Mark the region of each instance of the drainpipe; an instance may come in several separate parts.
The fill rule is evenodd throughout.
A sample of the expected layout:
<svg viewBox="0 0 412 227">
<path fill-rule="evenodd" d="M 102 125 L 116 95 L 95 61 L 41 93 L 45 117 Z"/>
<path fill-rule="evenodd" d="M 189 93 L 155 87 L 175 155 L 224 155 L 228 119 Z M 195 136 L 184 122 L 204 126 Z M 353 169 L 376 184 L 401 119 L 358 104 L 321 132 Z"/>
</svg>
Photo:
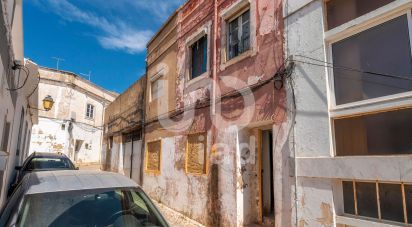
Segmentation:
<svg viewBox="0 0 412 227">
<path fill-rule="evenodd" d="M 103 128 L 101 130 L 100 149 L 99 154 L 99 163 L 101 171 L 103 169 L 102 166 L 102 158 L 103 142 L 104 138 L 105 122 L 104 124 L 105 119 L 106 105 L 105 101 L 102 102 L 103 110 L 101 122 L 100 126 L 101 125 L 103 125 Z"/>
<path fill-rule="evenodd" d="M 147 77 L 148 67 L 147 58 L 146 60 L 146 72 L 144 76 L 142 90 L 142 95 L 143 93 L 142 100 L 141 100 L 143 105 L 140 106 L 142 106 L 141 115 L 142 118 L 141 123 L 141 152 L 140 163 L 141 161 L 140 170 L 139 183 L 142 187 L 143 183 L 144 162 L 145 152 L 145 119 L 146 99 L 146 93 Z"/>
</svg>

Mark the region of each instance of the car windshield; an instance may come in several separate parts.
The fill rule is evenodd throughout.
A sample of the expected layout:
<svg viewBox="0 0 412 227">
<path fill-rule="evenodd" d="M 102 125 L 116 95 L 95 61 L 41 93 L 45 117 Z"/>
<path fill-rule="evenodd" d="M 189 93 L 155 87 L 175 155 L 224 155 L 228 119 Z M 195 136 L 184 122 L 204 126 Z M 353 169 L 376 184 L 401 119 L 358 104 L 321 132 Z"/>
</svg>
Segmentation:
<svg viewBox="0 0 412 227">
<path fill-rule="evenodd" d="M 62 158 L 42 157 L 35 157 L 31 159 L 26 168 L 25 171 L 45 170 L 50 169 L 73 169 L 73 166 L 68 158 Z"/>
<path fill-rule="evenodd" d="M 9 226 L 29 227 L 42 227 L 46 226 L 53 227 L 69 226 L 112 227 L 122 226 L 126 227 L 143 226 L 167 226 L 155 207 L 141 189 L 134 188 L 128 189 L 94 190 L 77 191 L 40 194 L 26 195 L 18 213 L 17 224 L 9 223 Z"/>
</svg>

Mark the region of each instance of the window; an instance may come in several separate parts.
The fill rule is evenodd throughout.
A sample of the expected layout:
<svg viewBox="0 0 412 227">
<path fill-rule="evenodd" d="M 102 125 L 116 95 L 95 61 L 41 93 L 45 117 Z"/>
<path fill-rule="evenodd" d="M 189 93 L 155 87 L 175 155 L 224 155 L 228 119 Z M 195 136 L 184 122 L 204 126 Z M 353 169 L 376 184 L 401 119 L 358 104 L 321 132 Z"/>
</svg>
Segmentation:
<svg viewBox="0 0 412 227">
<path fill-rule="evenodd" d="M 188 135 L 187 141 L 186 160 L 186 171 L 187 173 L 196 174 L 206 174 L 206 169 L 207 161 L 206 142 L 207 134 L 205 133 L 199 133 L 201 134 L 196 134 Z"/>
<path fill-rule="evenodd" d="M 411 219 L 403 217 L 405 213 L 409 218 L 412 214 L 412 207 L 410 206 L 411 192 L 412 187 L 409 185 L 405 185 L 397 183 L 364 182 L 348 181 L 342 181 L 343 190 L 344 208 L 344 213 L 383 220 L 405 223 L 408 219 L 408 223 L 412 223 Z"/>
<path fill-rule="evenodd" d="M 403 15 L 345 39 L 332 44 L 333 65 L 346 68 L 333 68 L 336 103 L 337 105 L 406 92 L 412 90 L 412 59 L 407 16 Z M 366 72 L 371 72 L 389 75 L 385 76 L 368 73 Z M 345 69 L 350 68 L 361 70 L 361 72 Z"/>
<path fill-rule="evenodd" d="M 161 76 L 159 77 L 150 82 L 150 100 L 152 101 L 157 99 L 163 95 L 163 81 Z"/>
<path fill-rule="evenodd" d="M 412 129 L 412 125 L 405 122 L 412 122 L 412 109 L 402 109 L 404 110 L 399 110 L 361 116 L 338 119 L 334 119 L 335 136 L 336 152 L 337 156 L 362 155 L 389 155 L 412 154 L 412 145 L 411 141 Z"/>
<path fill-rule="evenodd" d="M 160 172 L 161 154 L 161 140 L 156 141 L 150 142 L 147 145 L 146 167 L 146 171 L 149 172 L 159 173 Z"/>
<path fill-rule="evenodd" d="M 108 148 L 111 149 L 113 148 L 113 136 L 110 136 L 109 139 L 108 144 Z"/>
<path fill-rule="evenodd" d="M 65 123 L 61 124 L 61 130 L 63 130 L 64 132 L 66 125 L 64 124 Z"/>
<path fill-rule="evenodd" d="M 87 118 L 94 118 L 94 105 L 90 104 L 87 104 L 86 115 Z"/>
<path fill-rule="evenodd" d="M 206 72 L 207 72 L 207 35 L 205 35 L 195 42 L 190 46 L 191 54 L 191 79 L 193 79 L 201 75 Z"/>
<path fill-rule="evenodd" d="M 228 22 L 228 54 L 227 59 L 231 59 L 245 52 L 250 49 L 250 10 L 247 11 L 232 20 Z"/>
<path fill-rule="evenodd" d="M 6 152 L 8 152 L 9 132 L 10 134 L 10 122 L 7 122 L 5 116 L 4 122 L 2 138 L 1 149 L 1 151 Z"/>
<path fill-rule="evenodd" d="M 326 3 L 327 19 L 328 29 L 332 29 L 347 22 L 356 18 L 372 11 L 389 3 L 395 0 L 327 0 Z"/>
</svg>

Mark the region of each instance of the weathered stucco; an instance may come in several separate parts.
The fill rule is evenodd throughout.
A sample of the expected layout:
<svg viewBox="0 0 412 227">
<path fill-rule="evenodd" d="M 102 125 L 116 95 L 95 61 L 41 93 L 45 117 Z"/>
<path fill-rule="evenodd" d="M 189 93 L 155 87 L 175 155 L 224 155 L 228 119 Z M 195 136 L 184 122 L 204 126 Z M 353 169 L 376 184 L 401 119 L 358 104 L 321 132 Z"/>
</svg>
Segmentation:
<svg viewBox="0 0 412 227">
<path fill-rule="evenodd" d="M 53 108 L 49 111 L 39 111 L 39 124 L 34 127 L 31 141 L 32 145 L 29 152 L 62 152 L 69 156 L 74 162 L 81 163 L 98 163 L 100 160 L 100 152 L 102 148 L 103 125 L 104 119 L 104 110 L 109 103 L 114 100 L 117 95 L 115 93 L 107 91 L 72 73 L 52 69 L 41 68 L 40 71 L 39 95 L 38 104 L 41 107 L 43 98 L 49 95 L 53 98 L 54 102 Z M 94 105 L 94 117 L 90 118 L 86 117 L 86 112 L 87 104 Z M 82 143 L 76 152 L 76 141 L 82 141 Z"/>
</svg>

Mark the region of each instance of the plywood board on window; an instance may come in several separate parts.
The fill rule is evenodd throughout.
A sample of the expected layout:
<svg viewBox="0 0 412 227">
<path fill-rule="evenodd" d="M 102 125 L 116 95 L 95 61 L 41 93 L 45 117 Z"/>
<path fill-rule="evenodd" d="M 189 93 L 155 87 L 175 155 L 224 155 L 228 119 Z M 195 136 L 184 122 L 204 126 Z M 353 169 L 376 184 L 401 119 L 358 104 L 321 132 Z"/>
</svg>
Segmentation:
<svg viewBox="0 0 412 227">
<path fill-rule="evenodd" d="M 207 154 L 206 150 L 207 144 L 207 134 L 205 133 L 198 133 L 200 134 L 196 134 L 188 135 L 187 141 L 186 158 L 186 171 L 187 173 L 196 174 L 206 174 L 207 158 Z"/>
<path fill-rule="evenodd" d="M 161 141 L 159 140 L 157 141 L 149 142 L 147 145 L 146 167 L 146 171 L 149 172 L 153 172 L 157 173 L 160 172 L 161 154 Z"/>
</svg>

